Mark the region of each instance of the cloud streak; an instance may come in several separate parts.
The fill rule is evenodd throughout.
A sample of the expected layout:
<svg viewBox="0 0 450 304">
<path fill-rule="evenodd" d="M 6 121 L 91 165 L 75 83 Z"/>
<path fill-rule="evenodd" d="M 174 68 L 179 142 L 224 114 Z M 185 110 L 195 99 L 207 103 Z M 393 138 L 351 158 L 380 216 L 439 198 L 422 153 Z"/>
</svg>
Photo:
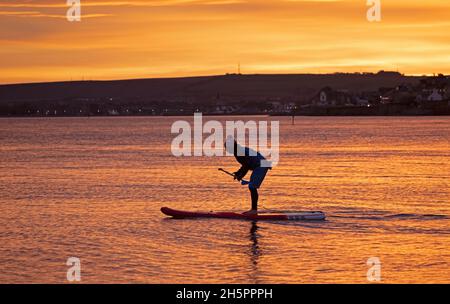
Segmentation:
<svg viewBox="0 0 450 304">
<path fill-rule="evenodd" d="M 58 14 L 45 14 L 38 11 L 0 11 L 0 16 L 14 17 L 29 18 L 49 18 L 62 19 L 66 19 L 68 18 L 64 15 Z M 105 17 L 111 17 L 115 15 L 111 14 L 83 14 L 82 17 L 84 19 L 96 18 Z"/>
<path fill-rule="evenodd" d="M 157 1 L 99 1 L 93 2 L 81 1 L 82 7 L 118 7 L 122 6 L 137 7 L 160 7 L 169 6 L 192 5 L 225 5 L 243 3 L 248 2 L 243 0 L 159 0 Z M 60 3 L 40 3 L 28 2 L 22 1 L 22 3 L 10 2 L 0 3 L 0 8 L 66 8 L 67 4 L 61 1 L 57 1 Z"/>
</svg>

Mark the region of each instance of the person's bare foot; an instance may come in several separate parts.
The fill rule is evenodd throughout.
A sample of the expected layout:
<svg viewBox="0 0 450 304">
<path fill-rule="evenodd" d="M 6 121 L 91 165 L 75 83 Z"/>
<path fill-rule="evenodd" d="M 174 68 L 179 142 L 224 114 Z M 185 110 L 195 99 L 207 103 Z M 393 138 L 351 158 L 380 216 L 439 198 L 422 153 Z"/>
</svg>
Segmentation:
<svg viewBox="0 0 450 304">
<path fill-rule="evenodd" d="M 251 216 L 258 215 L 258 211 L 256 210 L 250 210 L 243 213 L 245 215 Z"/>
</svg>

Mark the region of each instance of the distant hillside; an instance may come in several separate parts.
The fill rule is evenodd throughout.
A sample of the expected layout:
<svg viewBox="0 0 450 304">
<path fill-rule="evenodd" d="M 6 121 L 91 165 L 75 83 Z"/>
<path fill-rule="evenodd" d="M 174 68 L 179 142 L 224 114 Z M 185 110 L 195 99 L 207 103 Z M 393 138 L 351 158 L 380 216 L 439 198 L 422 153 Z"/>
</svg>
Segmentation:
<svg viewBox="0 0 450 304">
<path fill-rule="evenodd" d="M 348 90 L 353 92 L 370 91 L 375 91 L 382 87 L 394 87 L 401 84 L 412 83 L 417 83 L 420 78 L 416 77 L 405 76 L 395 72 L 382 72 L 375 74 L 327 74 L 323 75 L 311 74 L 269 75 L 238 75 L 234 74 L 217 76 L 178 78 L 167 78 L 109 81 L 88 81 L 66 82 L 0 85 L 0 104 L 9 104 L 19 102 L 59 101 L 64 100 L 95 99 L 133 100 L 167 102 L 186 102 L 206 103 L 214 101 L 245 101 L 286 100 L 305 101 L 323 87 L 328 86 L 338 90 Z"/>
</svg>

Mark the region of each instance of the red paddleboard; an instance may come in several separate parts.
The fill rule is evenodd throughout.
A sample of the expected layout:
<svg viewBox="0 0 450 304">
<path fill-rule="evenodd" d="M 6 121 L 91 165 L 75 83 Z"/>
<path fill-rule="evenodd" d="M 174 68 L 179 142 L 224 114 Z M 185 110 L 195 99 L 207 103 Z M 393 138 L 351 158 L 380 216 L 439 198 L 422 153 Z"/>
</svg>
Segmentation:
<svg viewBox="0 0 450 304">
<path fill-rule="evenodd" d="M 319 211 L 313 212 L 302 212 L 270 213 L 260 213 L 256 215 L 249 215 L 240 213 L 230 212 L 194 212 L 180 211 L 165 207 L 161 208 L 161 212 L 166 215 L 177 219 L 198 218 L 210 218 L 233 219 L 256 220 L 272 220 L 285 221 L 289 220 L 296 221 L 318 221 L 325 220 L 326 217 L 324 213 Z"/>
</svg>

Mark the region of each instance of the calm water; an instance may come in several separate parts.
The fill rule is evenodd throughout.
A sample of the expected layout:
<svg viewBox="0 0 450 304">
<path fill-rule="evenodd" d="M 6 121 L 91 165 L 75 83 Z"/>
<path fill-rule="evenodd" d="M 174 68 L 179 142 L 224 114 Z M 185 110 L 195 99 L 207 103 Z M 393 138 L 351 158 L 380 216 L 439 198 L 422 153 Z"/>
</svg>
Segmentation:
<svg viewBox="0 0 450 304">
<path fill-rule="evenodd" d="M 366 283 L 367 258 L 379 257 L 382 263 L 382 280 L 387 283 L 401 282 L 450 283 L 450 117 L 412 118 L 298 118 L 294 127 L 287 118 L 278 118 L 281 122 L 281 163 L 268 175 L 261 191 L 261 202 L 265 209 L 292 210 L 323 210 L 329 215 L 328 220 L 321 223 L 281 222 L 258 222 L 215 220 L 169 220 L 159 213 L 161 206 L 194 210 L 243 210 L 249 208 L 248 191 L 217 171 L 217 167 L 238 168 L 233 158 L 173 158 L 170 153 L 172 118 L 71 118 L 49 119 L 0 119 L 0 282 L 66 282 L 67 258 L 73 256 L 81 258 L 83 282 L 190 283 Z"/>
</svg>

